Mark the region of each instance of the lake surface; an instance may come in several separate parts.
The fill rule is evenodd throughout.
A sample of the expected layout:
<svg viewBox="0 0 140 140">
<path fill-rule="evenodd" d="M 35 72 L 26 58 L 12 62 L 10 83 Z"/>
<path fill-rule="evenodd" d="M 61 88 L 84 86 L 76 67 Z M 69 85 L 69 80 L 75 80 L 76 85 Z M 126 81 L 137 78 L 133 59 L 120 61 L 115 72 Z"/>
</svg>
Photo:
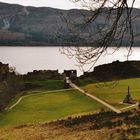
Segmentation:
<svg viewBox="0 0 140 140">
<path fill-rule="evenodd" d="M 64 69 L 77 69 L 78 73 L 78 75 L 81 75 L 83 73 L 79 68 L 75 59 L 76 58 L 71 59 L 67 58 L 67 56 L 60 53 L 59 49 L 62 47 L 0 47 L 0 61 L 3 63 L 7 63 L 11 66 L 14 66 L 18 72 L 22 74 L 33 71 L 34 70 L 54 70 L 58 69 L 60 73 L 62 73 Z M 128 50 L 124 47 L 112 54 L 105 54 L 99 59 L 95 65 L 95 66 L 106 63 L 110 63 L 113 61 L 119 60 L 122 61 L 126 61 L 127 59 L 126 57 Z M 131 56 L 130 55 L 129 60 L 140 60 L 140 48 L 136 47 L 138 48 L 133 48 L 133 52 Z M 86 71 L 89 69 L 90 65 L 86 65 L 84 68 L 85 72 Z M 109 48 L 108 51 L 109 53 L 113 52 L 113 48 Z"/>
</svg>

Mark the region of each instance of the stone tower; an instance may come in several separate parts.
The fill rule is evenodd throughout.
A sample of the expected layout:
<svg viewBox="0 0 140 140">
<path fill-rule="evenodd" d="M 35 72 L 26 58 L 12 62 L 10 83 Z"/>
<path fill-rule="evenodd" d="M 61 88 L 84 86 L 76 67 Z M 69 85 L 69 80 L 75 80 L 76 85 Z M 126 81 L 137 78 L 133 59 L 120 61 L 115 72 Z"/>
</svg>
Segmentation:
<svg viewBox="0 0 140 140">
<path fill-rule="evenodd" d="M 75 70 L 64 70 L 63 77 L 64 75 L 64 88 L 69 88 L 69 85 L 70 81 L 75 81 L 77 78 L 77 71 Z"/>
</svg>

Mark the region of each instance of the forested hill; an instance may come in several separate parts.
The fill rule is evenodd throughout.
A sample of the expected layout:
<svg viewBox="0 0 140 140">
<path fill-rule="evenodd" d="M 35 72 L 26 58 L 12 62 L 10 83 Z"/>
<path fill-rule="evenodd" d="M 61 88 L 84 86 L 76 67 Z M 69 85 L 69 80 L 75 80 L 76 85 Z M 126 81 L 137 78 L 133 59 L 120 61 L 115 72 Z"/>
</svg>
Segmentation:
<svg viewBox="0 0 140 140">
<path fill-rule="evenodd" d="M 39 7 L 41 8 L 33 7 L 26 7 L 19 5 L 12 4 L 0 3 L 0 45 L 88 45 L 93 44 L 92 39 L 89 38 L 90 34 L 96 32 L 99 25 L 102 26 L 105 19 L 104 15 L 103 15 L 96 19 L 96 21 L 89 26 L 78 36 L 75 35 L 75 29 L 76 31 L 81 28 L 83 21 L 84 23 L 85 18 L 89 17 L 92 13 L 91 11 L 81 10 L 76 9 L 68 10 L 63 10 L 46 7 Z M 133 15 L 137 17 L 133 20 L 133 26 L 134 32 L 136 36 L 135 41 L 135 46 L 140 46 L 140 13 L 140 9 L 134 9 L 133 11 Z M 127 36 L 123 41 L 124 45 L 127 41 Z M 76 28 L 73 28 L 73 24 L 74 24 Z"/>
</svg>

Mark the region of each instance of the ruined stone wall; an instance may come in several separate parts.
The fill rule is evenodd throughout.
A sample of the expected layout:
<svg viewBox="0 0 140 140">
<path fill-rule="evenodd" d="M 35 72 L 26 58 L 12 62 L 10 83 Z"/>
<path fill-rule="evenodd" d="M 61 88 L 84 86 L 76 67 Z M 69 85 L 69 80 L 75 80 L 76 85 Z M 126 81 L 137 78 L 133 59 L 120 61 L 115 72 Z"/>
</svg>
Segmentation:
<svg viewBox="0 0 140 140">
<path fill-rule="evenodd" d="M 93 72 L 85 73 L 84 74 L 82 77 L 95 77 L 97 80 L 102 81 L 106 81 L 120 79 L 135 77 L 140 77 L 140 61 L 126 61 L 124 62 L 116 61 L 111 63 L 98 66 L 95 67 Z"/>
<path fill-rule="evenodd" d="M 77 71 L 75 70 L 64 70 L 63 75 L 64 79 L 66 77 L 68 77 L 72 80 L 76 80 L 77 78 Z"/>
<path fill-rule="evenodd" d="M 45 80 L 50 79 L 62 79 L 62 77 L 60 73 L 59 74 L 58 70 L 35 70 L 32 72 L 28 72 L 28 74 L 23 77 L 27 78 L 36 79 L 40 79 L 44 80 L 47 79 Z"/>
<path fill-rule="evenodd" d="M 5 76 L 6 78 L 6 76 L 9 72 L 9 65 L 8 64 L 4 64 L 0 62 L 0 80 L 2 80 Z"/>
</svg>

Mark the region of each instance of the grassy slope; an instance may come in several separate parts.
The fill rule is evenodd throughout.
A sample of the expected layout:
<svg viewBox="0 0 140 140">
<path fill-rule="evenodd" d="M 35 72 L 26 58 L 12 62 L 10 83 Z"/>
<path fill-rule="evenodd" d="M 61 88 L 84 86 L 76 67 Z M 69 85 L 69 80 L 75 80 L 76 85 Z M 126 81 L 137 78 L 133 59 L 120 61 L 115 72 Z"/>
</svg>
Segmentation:
<svg viewBox="0 0 140 140">
<path fill-rule="evenodd" d="M 81 79 L 77 79 L 79 80 L 75 83 L 79 86 L 83 86 L 93 83 L 91 84 L 97 83 L 97 79 L 96 81 L 95 79 L 91 77 L 92 78 L 87 77 L 89 78 Z"/>
<path fill-rule="evenodd" d="M 22 84 L 28 84 L 33 88 L 30 88 L 25 91 L 21 92 L 15 96 L 15 97 L 11 99 L 10 104 L 9 102 L 8 107 L 12 105 L 16 102 L 17 102 L 19 98 L 23 95 L 30 94 L 35 94 L 41 92 L 39 93 L 52 90 L 59 90 L 64 88 L 64 81 L 62 80 L 36 80 L 30 79 L 32 80 L 26 80 L 22 81 Z"/>
<path fill-rule="evenodd" d="M 110 82 L 106 83 L 106 84 L 104 83 L 90 84 L 86 86 L 83 87 L 83 89 L 88 91 L 90 93 L 102 99 L 115 106 L 120 107 L 122 106 L 119 104 L 125 97 L 127 93 L 128 84 L 130 87 L 130 93 L 133 99 L 139 101 L 140 101 L 140 87 L 139 82 L 140 84 L 140 78 L 136 78 L 134 79 L 129 79 L 117 81 L 117 85 L 114 87 L 110 87 L 112 83 Z"/>
<path fill-rule="evenodd" d="M 124 116 L 124 114 L 114 115 L 108 112 L 109 113 L 104 114 L 104 113 L 96 115 L 89 115 L 84 117 L 84 116 L 77 118 L 70 119 L 48 123 L 44 123 L 28 125 L 23 125 L 4 129 L 0 129 L 0 139 L 3 140 L 133 140 L 140 139 L 140 120 L 139 122 L 140 116 L 140 110 L 130 112 L 127 112 Z M 123 123 L 118 123 L 118 122 L 122 122 Z M 127 115 L 127 120 L 126 118 Z"/>
<path fill-rule="evenodd" d="M 69 91 L 67 91 L 52 93 L 45 93 L 37 95 L 33 95 L 23 98 L 23 100 L 16 106 L 12 109 L 3 113 L 0 118 L 0 126 L 11 125 L 17 125 L 27 123 L 32 123 L 37 122 L 48 121 L 65 117 L 69 115 L 76 114 L 80 113 L 93 111 L 97 110 L 101 108 L 101 105 L 93 100 L 78 92 L 73 90 Z"/>
<path fill-rule="evenodd" d="M 96 102 L 82 94 L 78 92 L 73 90 L 74 91 L 70 91 L 51 93 L 44 93 L 37 95 L 32 95 L 23 99 L 16 107 L 8 111 L 6 111 L 0 115 L 0 120 L 1 118 L 0 124 L 1 126 L 10 125 L 17 125 L 25 123 L 30 123 L 37 122 L 48 121 L 65 117 L 69 115 L 99 110 L 102 106 Z M 119 81 L 118 85 L 113 88 L 107 87 L 100 83 L 96 84 L 90 84 L 86 86 L 83 87 L 83 89 L 88 91 L 92 94 L 93 94 L 102 99 L 117 107 L 125 107 L 119 104 L 119 102 L 123 100 L 127 93 L 127 88 L 128 84 L 130 86 L 130 90 L 132 97 L 138 101 L 140 101 L 140 89 L 139 85 L 140 81 L 140 77 L 135 79 L 131 79 L 123 80 Z M 57 86 L 57 81 L 47 81 L 43 81 L 44 85 L 51 85 L 50 86 L 50 88 L 46 87 L 38 90 L 33 92 L 34 93 L 40 93 L 45 91 L 45 88 L 48 89 L 56 89 L 62 86 Z M 55 85 L 58 87 L 54 88 L 54 86 Z M 49 84 L 44 83 L 49 82 Z M 54 84 L 50 84 L 51 82 Z"/>
<path fill-rule="evenodd" d="M 23 82 L 24 84 L 28 84 L 32 86 L 37 88 L 38 89 L 52 90 L 63 89 L 64 87 L 64 81 L 62 80 L 24 80 Z"/>
</svg>

